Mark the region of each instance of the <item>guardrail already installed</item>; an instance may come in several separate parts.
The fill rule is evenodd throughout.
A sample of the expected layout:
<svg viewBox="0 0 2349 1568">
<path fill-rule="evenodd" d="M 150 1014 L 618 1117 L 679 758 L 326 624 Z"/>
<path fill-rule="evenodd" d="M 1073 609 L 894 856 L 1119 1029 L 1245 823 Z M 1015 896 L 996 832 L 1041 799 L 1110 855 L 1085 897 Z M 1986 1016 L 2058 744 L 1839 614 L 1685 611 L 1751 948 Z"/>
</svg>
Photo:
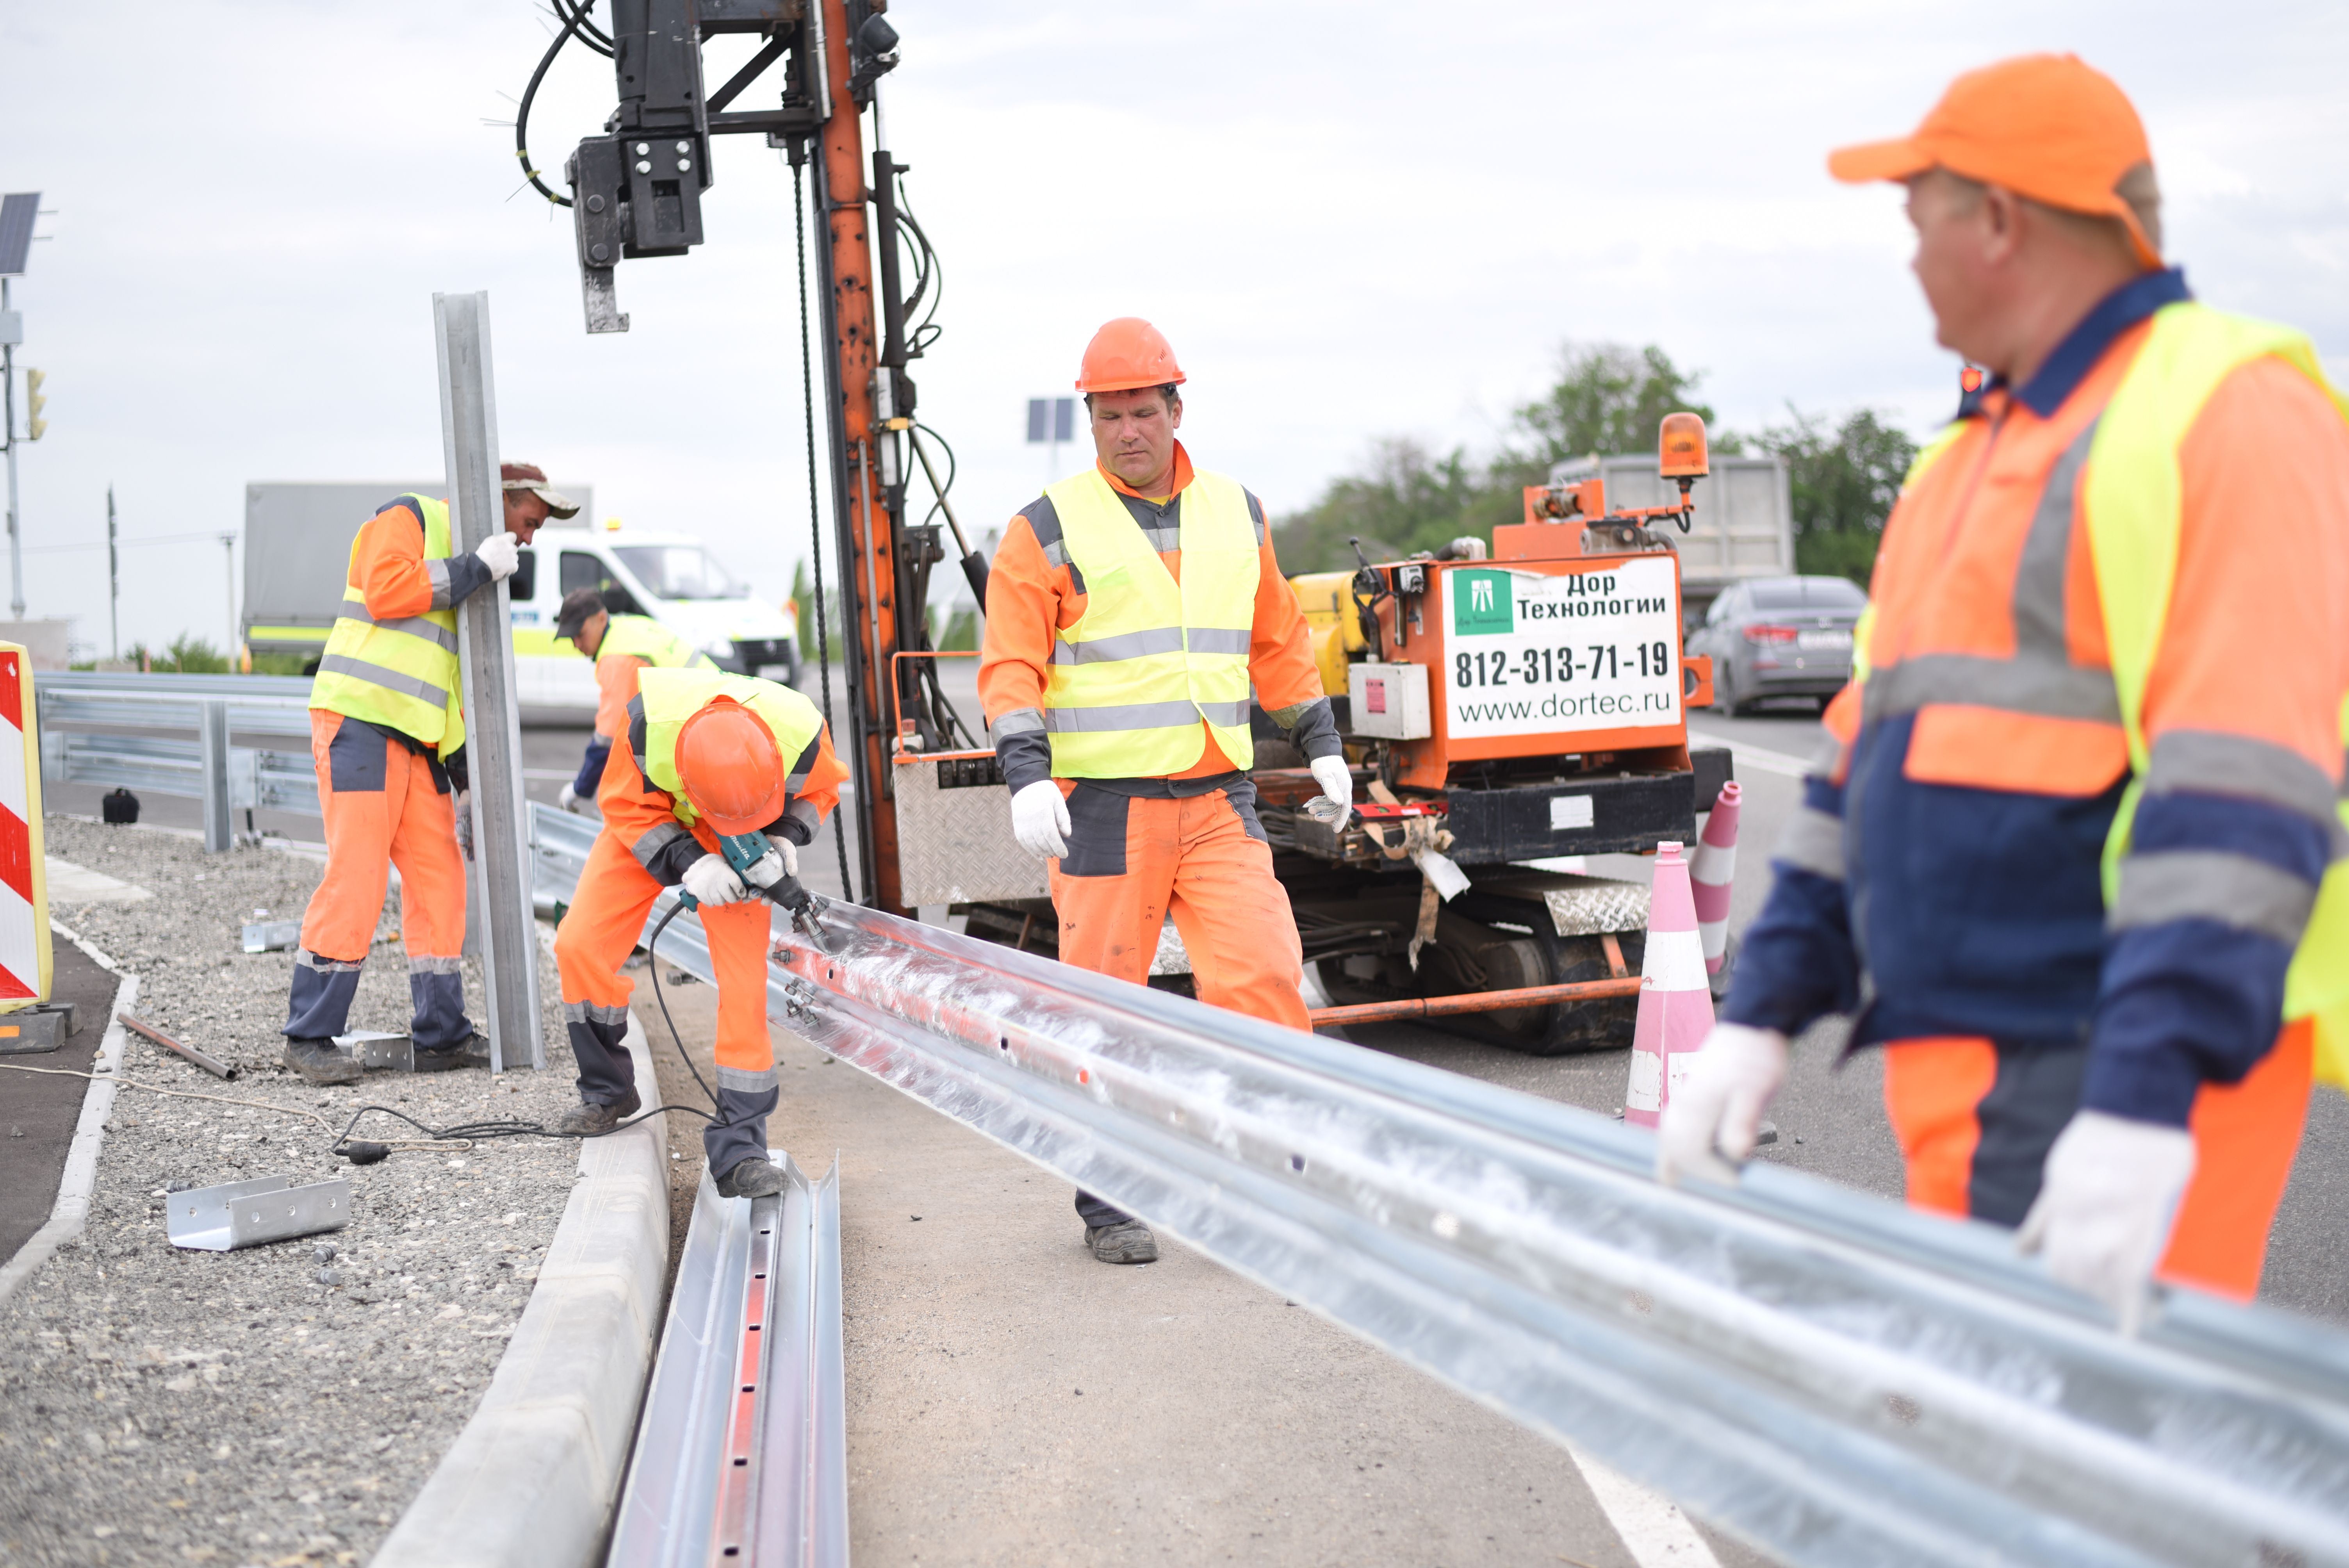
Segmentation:
<svg viewBox="0 0 2349 1568">
<path fill-rule="evenodd" d="M 1651 1139 L 1599 1116 L 859 908 L 830 906 L 825 950 L 779 931 L 770 1008 L 804 1037 L 1525 1424 L 1582 1449 L 1792 1564 L 2349 1564 L 2349 1336 L 2291 1316 L 2174 1292 L 2141 1340 L 2118 1337 L 2103 1312 L 2016 1258 L 2004 1232 L 1934 1218 L 1798 1173 L 1757 1163 L 1736 1188 L 1664 1189 L 1651 1178 Z M 575 875 L 594 825 L 541 810 L 540 875 Z M 706 951 L 682 918 L 662 938 L 659 956 L 709 979 Z"/>
<path fill-rule="evenodd" d="M 308 679 L 298 677 L 37 671 L 36 680 L 44 779 L 195 798 L 202 800 L 206 849 L 224 852 L 233 842 L 233 812 L 263 809 L 315 816 L 321 814 L 309 745 Z M 231 735 L 286 738 L 299 743 L 284 748 L 233 746 Z"/>
</svg>

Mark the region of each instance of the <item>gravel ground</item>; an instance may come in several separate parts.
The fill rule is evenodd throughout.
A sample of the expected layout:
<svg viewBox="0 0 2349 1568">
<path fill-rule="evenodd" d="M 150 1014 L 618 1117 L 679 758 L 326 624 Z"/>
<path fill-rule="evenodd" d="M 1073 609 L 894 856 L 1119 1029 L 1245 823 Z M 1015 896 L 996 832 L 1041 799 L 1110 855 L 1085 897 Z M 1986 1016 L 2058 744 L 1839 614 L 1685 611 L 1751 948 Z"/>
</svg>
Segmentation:
<svg viewBox="0 0 2349 1568">
<path fill-rule="evenodd" d="M 333 1160 L 319 1125 L 293 1116 L 123 1090 L 115 1101 L 88 1226 L 0 1310 L 0 1564 L 353 1563 L 366 1561 L 473 1410 L 522 1310 L 577 1171 L 574 1145 L 541 1138 L 495 1141 L 459 1153 L 400 1152 L 370 1168 Z M 140 980 L 140 1016 L 243 1069 L 225 1085 L 133 1037 L 124 1056 L 126 1079 L 317 1112 L 338 1130 L 360 1103 L 382 1102 L 437 1125 L 498 1116 L 550 1123 L 575 1097 L 551 957 L 540 954 L 549 1071 L 369 1076 L 362 1085 L 320 1090 L 277 1067 L 292 955 L 242 954 L 238 927 L 258 909 L 298 918 L 320 874 L 317 862 L 270 848 L 211 856 L 191 839 L 50 817 L 48 852 L 151 889 L 151 902 L 57 906 L 55 915 Z M 354 1187 L 353 1222 L 335 1234 L 217 1254 L 169 1246 L 161 1192 L 172 1181 L 203 1185 L 282 1172 L 305 1181 L 342 1175 Z M 393 899 L 360 987 L 352 1026 L 404 1030 L 410 1008 Z M 321 1283 L 317 1242 L 333 1243 L 332 1283 Z M 479 1017 L 481 975 L 468 964 L 467 997 Z M 370 1117 L 360 1136 L 389 1137 L 393 1124 Z"/>
</svg>

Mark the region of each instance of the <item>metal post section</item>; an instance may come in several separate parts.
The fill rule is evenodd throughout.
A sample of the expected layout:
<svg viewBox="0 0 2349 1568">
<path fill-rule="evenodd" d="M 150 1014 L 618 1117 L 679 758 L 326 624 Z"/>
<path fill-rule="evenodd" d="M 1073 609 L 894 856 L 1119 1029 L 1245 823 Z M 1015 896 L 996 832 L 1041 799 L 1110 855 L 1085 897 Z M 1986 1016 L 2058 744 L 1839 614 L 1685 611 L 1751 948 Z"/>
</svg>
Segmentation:
<svg viewBox="0 0 2349 1568">
<path fill-rule="evenodd" d="M 0 438 L 5 438 L 7 492 L 7 531 L 10 560 L 12 619 L 22 621 L 26 609 L 22 583 L 16 425 L 14 410 L 14 332 L 9 333 L 9 341 L 0 342 L 0 416 L 5 416 L 5 428 L 0 428 Z M 13 316 L 7 277 L 0 276 L 0 319 Z"/>
<path fill-rule="evenodd" d="M 512 653 L 508 584 L 500 581 L 458 605 L 459 650 L 466 713 L 472 837 L 482 886 L 480 933 L 486 981 L 485 1010 L 493 1071 L 545 1066 L 537 985 L 537 950 L 527 880 L 526 823 L 518 721 L 519 705 Z M 453 549 L 469 552 L 503 528 L 487 294 L 433 295 Z"/>
<path fill-rule="evenodd" d="M 208 852 L 225 852 L 233 847 L 229 769 L 229 704 L 224 700 L 208 700 L 201 703 L 199 758 L 201 763 L 205 847 Z"/>
</svg>

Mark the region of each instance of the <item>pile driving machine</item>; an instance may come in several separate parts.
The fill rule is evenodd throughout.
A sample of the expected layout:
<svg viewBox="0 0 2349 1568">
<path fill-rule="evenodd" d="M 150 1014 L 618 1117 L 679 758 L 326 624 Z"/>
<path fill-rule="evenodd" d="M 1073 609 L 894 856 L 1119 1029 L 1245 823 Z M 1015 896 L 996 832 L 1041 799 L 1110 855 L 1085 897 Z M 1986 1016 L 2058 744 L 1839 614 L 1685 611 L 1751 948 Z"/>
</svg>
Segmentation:
<svg viewBox="0 0 2349 1568">
<path fill-rule="evenodd" d="M 1270 722 L 1257 716 L 1260 812 L 1320 985 L 1349 1011 L 1437 1012 L 1516 1048 L 1547 1053 L 1629 1042 L 1646 915 L 1646 888 L 1543 863 L 1694 838 L 1696 812 L 1729 777 L 1727 752 L 1689 749 L 1685 710 L 1711 700 L 1708 661 L 1682 658 L 1679 568 L 1668 526 L 1689 527 L 1689 487 L 1708 471 L 1702 422 L 1674 413 L 1661 430 L 1661 472 L 1680 485 L 1680 506 L 1610 512 L 1600 479 L 1527 490 L 1524 521 L 1422 558 L 1293 578 L 1363 797 L 1354 819 L 1325 827 L 1301 809 L 1319 790 Z M 550 0 L 559 31 L 524 92 L 515 134 L 525 175 L 549 200 L 572 208 L 588 331 L 627 331 L 614 283 L 620 260 L 681 255 L 704 241 L 699 194 L 713 182 L 713 138 L 758 133 L 813 186 L 818 279 L 801 287 L 816 306 L 824 400 L 815 469 L 830 477 L 846 730 L 858 866 L 842 850 L 842 883 L 863 903 L 896 912 L 943 905 L 967 915 L 971 933 L 1049 953 L 1055 931 L 1043 869 L 1010 840 L 1007 790 L 978 725 L 947 698 L 927 633 L 930 569 L 947 559 L 939 518 L 983 606 L 986 572 L 947 503 L 952 453 L 917 418 L 910 366 L 933 343 L 941 271 L 881 136 L 880 80 L 899 60 L 885 0 L 612 0 L 608 33 L 592 19 L 593 0 Z M 619 107 L 567 161 L 568 197 L 546 186 L 526 151 L 530 103 L 554 57 L 572 41 L 613 59 Z M 740 34 L 747 54 L 719 88 L 705 88 L 703 46 Z M 1187 964 L 1170 927 L 1152 983 L 1187 986 Z M 814 537 L 819 595 L 825 530 Z"/>
</svg>

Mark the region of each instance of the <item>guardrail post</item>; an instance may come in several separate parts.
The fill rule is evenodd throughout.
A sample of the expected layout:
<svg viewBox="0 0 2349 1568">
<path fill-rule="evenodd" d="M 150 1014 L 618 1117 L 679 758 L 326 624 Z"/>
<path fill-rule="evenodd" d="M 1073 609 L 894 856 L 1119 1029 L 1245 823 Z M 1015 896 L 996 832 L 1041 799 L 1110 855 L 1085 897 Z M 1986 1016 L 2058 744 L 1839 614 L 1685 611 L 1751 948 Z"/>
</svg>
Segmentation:
<svg viewBox="0 0 2349 1568">
<path fill-rule="evenodd" d="M 485 1009 L 493 1071 L 545 1066 L 537 985 L 537 948 L 527 875 L 526 823 L 507 583 L 471 594 L 458 606 L 459 652 L 465 702 L 473 840 L 481 890 L 479 932 L 486 978 Z M 465 553 L 504 528 L 486 292 L 433 296 L 453 547 Z"/>
<path fill-rule="evenodd" d="M 207 700 L 200 703 L 200 758 L 202 797 L 205 849 L 210 852 L 224 852 L 232 848 L 228 704 L 222 700 Z"/>
</svg>

